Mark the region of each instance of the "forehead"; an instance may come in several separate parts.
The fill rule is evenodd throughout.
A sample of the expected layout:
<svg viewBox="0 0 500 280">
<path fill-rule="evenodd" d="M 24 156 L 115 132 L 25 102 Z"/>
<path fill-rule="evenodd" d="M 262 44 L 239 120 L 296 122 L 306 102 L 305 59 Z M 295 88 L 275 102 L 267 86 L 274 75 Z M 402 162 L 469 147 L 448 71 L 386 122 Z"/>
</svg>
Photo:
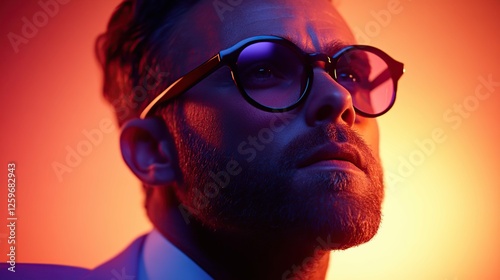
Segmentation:
<svg viewBox="0 0 500 280">
<path fill-rule="evenodd" d="M 342 42 L 346 44 L 354 43 L 353 35 L 340 15 L 328 0 L 240 0 L 224 1 L 202 0 L 187 12 L 176 25 L 168 49 L 178 54 L 181 53 L 185 54 L 183 63 L 187 65 L 191 64 L 195 65 L 201 63 L 221 50 L 225 49 L 246 38 L 259 35 L 274 35 L 284 37 L 289 39 L 305 51 L 310 52 L 320 52 L 329 47 L 334 42 Z"/>
</svg>

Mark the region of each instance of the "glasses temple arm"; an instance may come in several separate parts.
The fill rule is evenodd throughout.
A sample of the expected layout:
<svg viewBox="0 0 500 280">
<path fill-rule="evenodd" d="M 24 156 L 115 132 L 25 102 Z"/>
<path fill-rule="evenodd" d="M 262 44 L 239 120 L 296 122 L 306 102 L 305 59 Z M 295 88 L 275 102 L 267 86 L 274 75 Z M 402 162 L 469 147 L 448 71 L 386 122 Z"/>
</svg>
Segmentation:
<svg viewBox="0 0 500 280">
<path fill-rule="evenodd" d="M 178 79 L 174 82 L 150 102 L 142 112 L 140 115 L 141 120 L 145 118 L 154 111 L 153 109 L 161 103 L 168 100 L 174 98 L 184 92 L 188 90 L 198 83 L 203 79 L 209 75 L 222 66 L 221 59 L 220 55 L 218 54 L 213 57 L 201 65 L 182 77 Z"/>
</svg>

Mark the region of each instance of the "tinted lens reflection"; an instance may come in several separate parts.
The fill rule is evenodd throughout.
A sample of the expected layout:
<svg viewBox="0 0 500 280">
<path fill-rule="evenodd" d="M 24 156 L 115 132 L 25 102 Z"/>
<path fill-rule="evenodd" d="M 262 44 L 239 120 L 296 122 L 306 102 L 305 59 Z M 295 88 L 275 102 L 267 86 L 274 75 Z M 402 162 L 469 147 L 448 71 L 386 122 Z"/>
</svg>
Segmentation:
<svg viewBox="0 0 500 280">
<path fill-rule="evenodd" d="M 301 58 L 294 50 L 284 45 L 274 42 L 258 42 L 247 47 L 240 53 L 236 66 L 239 79 L 242 86 L 249 97 L 262 105 L 273 108 L 279 109 L 291 106 L 299 100 L 303 91 L 307 79 Z"/>
<path fill-rule="evenodd" d="M 345 52 L 337 61 L 336 74 L 337 81 L 351 93 L 354 107 L 363 112 L 372 115 L 376 115 L 382 113 L 391 106 L 394 100 L 394 83 L 390 72 L 389 67 L 385 61 L 377 55 L 369 51 L 352 49 Z"/>
</svg>

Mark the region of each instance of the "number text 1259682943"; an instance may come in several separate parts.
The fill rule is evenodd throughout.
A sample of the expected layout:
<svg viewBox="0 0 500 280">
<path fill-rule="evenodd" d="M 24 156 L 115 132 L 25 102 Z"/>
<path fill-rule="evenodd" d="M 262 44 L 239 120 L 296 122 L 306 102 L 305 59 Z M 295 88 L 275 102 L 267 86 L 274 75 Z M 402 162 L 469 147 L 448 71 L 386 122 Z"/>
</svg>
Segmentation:
<svg viewBox="0 0 500 280">
<path fill-rule="evenodd" d="M 11 162 L 7 166 L 7 186 L 8 190 L 7 207 L 8 214 L 7 221 L 7 226 L 9 233 L 7 242 L 9 245 L 7 256 L 8 258 L 7 263 L 9 263 L 8 270 L 15 273 L 16 259 L 16 224 L 17 220 L 16 213 L 16 199 L 15 195 L 16 189 L 16 164 Z"/>
</svg>

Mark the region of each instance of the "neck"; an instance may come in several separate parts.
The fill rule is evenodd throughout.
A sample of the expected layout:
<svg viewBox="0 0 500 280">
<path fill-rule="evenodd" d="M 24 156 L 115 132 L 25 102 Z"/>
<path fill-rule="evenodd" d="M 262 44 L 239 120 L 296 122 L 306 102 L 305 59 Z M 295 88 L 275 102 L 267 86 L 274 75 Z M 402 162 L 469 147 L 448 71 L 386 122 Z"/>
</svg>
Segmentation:
<svg viewBox="0 0 500 280">
<path fill-rule="evenodd" d="M 173 192 L 167 193 L 164 188 L 153 188 L 153 193 L 148 204 L 148 215 L 159 232 L 212 276 L 216 279 L 325 279 L 329 258 L 329 250 L 325 248 L 323 240 L 319 238 L 310 244 L 304 241 L 303 237 L 290 231 L 258 233 L 247 234 L 243 232 L 214 231 L 202 225 L 192 216 L 187 217 L 188 213 L 178 207 L 180 203 L 175 199 Z"/>
</svg>

